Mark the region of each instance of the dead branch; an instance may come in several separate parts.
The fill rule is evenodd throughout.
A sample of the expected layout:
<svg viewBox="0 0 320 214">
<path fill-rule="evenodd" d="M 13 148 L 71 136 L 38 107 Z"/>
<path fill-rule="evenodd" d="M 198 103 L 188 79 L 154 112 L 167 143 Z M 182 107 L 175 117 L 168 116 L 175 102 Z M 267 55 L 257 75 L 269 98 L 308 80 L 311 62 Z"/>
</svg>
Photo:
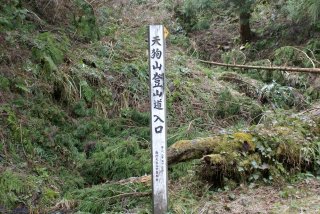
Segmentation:
<svg viewBox="0 0 320 214">
<path fill-rule="evenodd" d="M 145 176 L 135 177 L 131 177 L 126 179 L 118 180 L 120 181 L 109 182 L 109 184 L 116 184 L 125 185 L 131 183 L 147 183 L 151 182 L 151 175 L 143 175 Z"/>
<path fill-rule="evenodd" d="M 233 68 L 250 69 L 270 70 L 275 70 L 291 72 L 310 73 L 315 73 L 320 74 L 320 68 L 306 68 L 288 67 L 276 67 L 258 66 L 247 65 L 229 64 L 216 62 L 201 60 L 197 60 L 203 63 L 211 64 L 213 65 L 227 67 Z"/>
<path fill-rule="evenodd" d="M 132 192 L 130 193 L 124 193 L 107 198 L 109 199 L 118 198 L 122 199 L 123 198 L 135 196 L 133 197 L 142 197 L 151 196 L 152 194 L 152 192 Z"/>
</svg>

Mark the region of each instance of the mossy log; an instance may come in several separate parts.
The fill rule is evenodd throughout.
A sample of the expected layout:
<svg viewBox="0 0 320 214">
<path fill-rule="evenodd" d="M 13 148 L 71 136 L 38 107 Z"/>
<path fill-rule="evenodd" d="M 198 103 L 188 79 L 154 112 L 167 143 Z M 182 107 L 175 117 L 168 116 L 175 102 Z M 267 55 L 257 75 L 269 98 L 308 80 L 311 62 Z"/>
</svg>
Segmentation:
<svg viewBox="0 0 320 214">
<path fill-rule="evenodd" d="M 252 152 L 256 149 L 252 139 L 252 135 L 245 133 L 239 133 L 241 132 L 230 135 L 221 135 L 212 137 L 193 140 L 182 140 L 177 142 L 170 147 L 167 154 L 168 158 L 168 164 L 172 164 L 189 160 L 194 159 L 200 158 L 205 155 L 217 152 L 229 151 L 229 150 L 241 152 Z"/>
<path fill-rule="evenodd" d="M 312 114 L 312 118 L 309 117 L 310 112 L 314 112 L 315 106 L 313 110 L 302 112 L 302 114 L 291 116 L 280 122 L 273 124 L 266 118 L 265 124 L 261 124 L 251 128 L 249 132 L 239 132 L 232 134 L 219 135 L 212 137 L 193 140 L 186 140 L 178 141 L 169 148 L 168 153 L 168 163 L 172 164 L 193 159 L 201 159 L 200 166 L 196 168 L 198 175 L 207 181 L 217 186 L 225 185 L 229 182 L 235 184 L 240 182 L 253 181 L 261 181 L 270 182 L 274 180 L 280 181 L 286 178 L 291 173 L 307 171 L 315 172 L 319 170 L 320 166 L 318 162 L 319 151 L 317 149 L 317 143 L 320 136 L 320 115 Z M 278 116 L 274 114 L 273 118 Z"/>
</svg>

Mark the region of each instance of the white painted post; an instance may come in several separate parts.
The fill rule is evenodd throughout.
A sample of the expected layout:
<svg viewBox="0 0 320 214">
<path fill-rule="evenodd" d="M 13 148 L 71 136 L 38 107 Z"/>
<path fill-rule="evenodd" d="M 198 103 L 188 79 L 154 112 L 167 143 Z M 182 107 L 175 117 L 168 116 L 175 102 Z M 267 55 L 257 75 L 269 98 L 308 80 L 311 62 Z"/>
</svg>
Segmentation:
<svg viewBox="0 0 320 214">
<path fill-rule="evenodd" d="M 153 198 L 153 214 L 163 214 L 167 212 L 168 200 L 168 184 L 167 161 L 167 152 L 166 113 L 165 77 L 165 61 L 164 63 L 165 48 L 164 29 L 162 25 L 149 25 L 149 52 L 150 84 L 151 118 L 152 149 L 152 176 Z"/>
</svg>

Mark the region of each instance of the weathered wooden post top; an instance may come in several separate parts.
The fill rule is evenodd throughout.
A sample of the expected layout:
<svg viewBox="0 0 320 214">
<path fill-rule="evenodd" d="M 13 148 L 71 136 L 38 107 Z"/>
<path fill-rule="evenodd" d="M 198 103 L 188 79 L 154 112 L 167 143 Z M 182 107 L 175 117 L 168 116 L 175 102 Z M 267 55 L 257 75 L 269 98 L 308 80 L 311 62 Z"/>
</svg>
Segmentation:
<svg viewBox="0 0 320 214">
<path fill-rule="evenodd" d="M 153 212 L 156 214 L 163 214 L 167 212 L 168 200 L 168 184 L 167 161 L 167 143 L 166 120 L 166 105 L 165 82 L 165 63 L 164 58 L 165 52 L 165 48 L 164 27 L 161 25 L 149 25 L 149 51 L 150 85 L 151 116 L 152 151 L 152 177 L 153 199 Z"/>
</svg>

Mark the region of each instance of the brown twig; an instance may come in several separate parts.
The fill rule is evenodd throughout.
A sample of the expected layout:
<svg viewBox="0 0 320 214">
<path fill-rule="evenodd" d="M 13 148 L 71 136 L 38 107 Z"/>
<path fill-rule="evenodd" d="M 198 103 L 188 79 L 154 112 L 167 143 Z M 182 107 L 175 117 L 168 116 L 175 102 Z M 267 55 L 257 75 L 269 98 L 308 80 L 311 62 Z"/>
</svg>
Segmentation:
<svg viewBox="0 0 320 214">
<path fill-rule="evenodd" d="M 133 192 L 129 193 L 124 193 L 113 196 L 108 198 L 108 199 L 119 198 L 121 199 L 122 198 L 134 196 L 135 197 L 142 197 L 151 196 L 152 194 L 152 192 Z"/>
</svg>

